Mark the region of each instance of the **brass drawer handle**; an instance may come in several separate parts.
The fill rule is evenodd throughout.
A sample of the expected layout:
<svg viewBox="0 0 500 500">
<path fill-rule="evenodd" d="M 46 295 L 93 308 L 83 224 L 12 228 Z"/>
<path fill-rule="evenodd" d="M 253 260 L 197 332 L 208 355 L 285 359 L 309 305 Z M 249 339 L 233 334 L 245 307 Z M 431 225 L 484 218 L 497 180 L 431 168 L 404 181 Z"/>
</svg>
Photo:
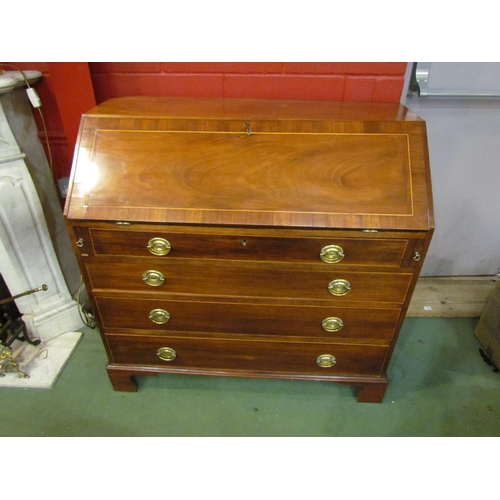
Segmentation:
<svg viewBox="0 0 500 500">
<path fill-rule="evenodd" d="M 149 270 L 144 272 L 142 279 L 147 285 L 154 286 L 160 286 L 164 284 L 165 280 L 165 278 L 161 272 L 154 270 Z"/>
<path fill-rule="evenodd" d="M 149 318 L 152 321 L 157 324 L 163 324 L 167 323 L 170 319 L 170 315 L 168 311 L 161 309 L 154 309 L 150 311 Z"/>
<path fill-rule="evenodd" d="M 323 354 L 317 357 L 316 361 L 317 365 L 322 368 L 328 368 L 334 366 L 336 363 L 336 359 L 333 355 L 327 354 Z"/>
<path fill-rule="evenodd" d="M 344 251 L 341 246 L 335 245 L 329 245 L 322 248 L 320 252 L 320 259 L 326 263 L 336 263 L 341 261 L 345 257 Z"/>
<path fill-rule="evenodd" d="M 325 331 L 330 332 L 334 332 L 338 331 L 342 329 L 344 325 L 342 319 L 341 319 L 337 317 L 326 317 L 322 322 L 322 327 Z"/>
<path fill-rule="evenodd" d="M 351 291 L 351 285 L 348 280 L 342 279 L 336 279 L 329 283 L 328 287 L 328 291 L 333 295 L 338 296 L 343 296 Z"/>
<path fill-rule="evenodd" d="M 164 361 L 168 361 L 167 362 L 175 360 L 176 356 L 176 352 L 174 349 L 167 347 L 160 347 L 157 352 L 157 356 Z"/>
<path fill-rule="evenodd" d="M 158 237 L 150 239 L 147 246 L 149 252 L 155 255 L 160 256 L 167 255 L 171 249 L 171 245 L 169 241 L 163 238 Z"/>
</svg>

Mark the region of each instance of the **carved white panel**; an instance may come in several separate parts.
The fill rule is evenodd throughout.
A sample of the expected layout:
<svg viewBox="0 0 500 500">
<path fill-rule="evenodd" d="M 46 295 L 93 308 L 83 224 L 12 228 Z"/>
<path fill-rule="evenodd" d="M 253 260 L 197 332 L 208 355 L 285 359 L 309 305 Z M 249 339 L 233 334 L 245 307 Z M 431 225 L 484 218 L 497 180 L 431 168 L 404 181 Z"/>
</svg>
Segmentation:
<svg viewBox="0 0 500 500">
<path fill-rule="evenodd" d="M 8 123 L 3 110 L 0 105 L 0 162 L 4 161 L 10 157 L 17 157 L 22 154 L 16 142 Z"/>
<path fill-rule="evenodd" d="M 34 186 L 23 160 L 0 163 L 0 268 L 11 293 L 15 295 L 47 284 L 48 290 L 29 295 L 16 299 L 16 304 L 20 312 L 27 316 L 27 323 L 31 322 L 36 331 L 29 332 L 35 336 L 42 336 L 36 325 L 42 325 L 45 319 L 67 310 L 74 310 L 74 319 L 65 331 L 82 327 L 75 301 L 71 298 L 58 264 Z M 51 327 L 50 335 L 62 333 L 59 329 Z"/>
</svg>

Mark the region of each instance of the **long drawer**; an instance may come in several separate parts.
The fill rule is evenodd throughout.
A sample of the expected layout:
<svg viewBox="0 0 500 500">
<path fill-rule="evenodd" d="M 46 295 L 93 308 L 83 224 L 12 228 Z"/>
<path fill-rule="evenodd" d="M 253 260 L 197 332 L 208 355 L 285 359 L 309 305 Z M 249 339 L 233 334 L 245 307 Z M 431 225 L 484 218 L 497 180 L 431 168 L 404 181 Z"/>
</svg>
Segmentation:
<svg viewBox="0 0 500 500">
<path fill-rule="evenodd" d="M 153 262 L 149 259 L 134 259 L 133 261 L 113 262 L 105 258 L 96 258 L 86 263 L 92 285 L 95 291 L 109 289 L 181 294 L 259 297 L 267 297 L 347 301 L 366 301 L 400 303 L 404 302 L 412 277 L 412 273 L 346 272 L 321 266 L 264 264 L 243 262 L 184 260 L 164 262 Z"/>
<path fill-rule="evenodd" d="M 282 262 L 311 263 L 323 262 L 327 264 L 398 267 L 402 265 L 411 240 L 407 239 L 341 238 L 316 238 L 274 237 L 239 234 L 232 235 L 224 234 L 207 234 L 201 233 L 185 234 L 163 230 L 144 232 L 117 230 L 89 229 L 93 255 L 118 255 L 142 257 L 156 255 L 165 259 L 188 258 L 228 259 Z"/>
<path fill-rule="evenodd" d="M 314 375 L 380 375 L 389 346 L 330 343 L 280 342 L 210 339 L 199 338 L 113 335 L 107 334 L 106 338 L 115 364 L 136 364 L 142 366 L 158 366 L 176 369 L 211 370 L 221 372 L 228 370 L 233 372 L 278 373 L 298 373 Z"/>
<path fill-rule="evenodd" d="M 395 308 L 381 309 L 369 309 L 338 307 L 296 306 L 267 305 L 218 302 L 203 302 L 176 300 L 164 300 L 156 298 L 128 298 L 113 296 L 96 296 L 96 302 L 103 326 L 108 331 L 113 328 L 118 331 L 129 330 L 142 331 L 147 334 L 161 334 L 167 332 L 210 332 L 232 334 L 294 336 L 349 339 L 377 339 L 388 341 L 392 338 L 400 315 L 400 309 Z"/>
</svg>

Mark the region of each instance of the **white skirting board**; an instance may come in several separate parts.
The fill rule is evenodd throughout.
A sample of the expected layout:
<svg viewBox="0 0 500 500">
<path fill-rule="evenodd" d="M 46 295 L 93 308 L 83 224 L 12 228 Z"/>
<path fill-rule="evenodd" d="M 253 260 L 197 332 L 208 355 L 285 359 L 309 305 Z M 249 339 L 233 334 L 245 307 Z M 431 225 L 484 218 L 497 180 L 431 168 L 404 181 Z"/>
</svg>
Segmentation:
<svg viewBox="0 0 500 500">
<path fill-rule="evenodd" d="M 13 360 L 18 364 L 21 371 L 29 376 L 29 378 L 21 378 L 15 373 L 7 373 L 4 377 L 0 377 L 0 387 L 34 388 L 41 389 L 49 389 L 53 387 L 72 355 L 82 338 L 83 332 L 67 332 L 51 339 L 47 341 L 41 342 L 38 346 L 34 346 L 25 342 L 16 341 L 12 344 L 13 354 Z"/>
</svg>

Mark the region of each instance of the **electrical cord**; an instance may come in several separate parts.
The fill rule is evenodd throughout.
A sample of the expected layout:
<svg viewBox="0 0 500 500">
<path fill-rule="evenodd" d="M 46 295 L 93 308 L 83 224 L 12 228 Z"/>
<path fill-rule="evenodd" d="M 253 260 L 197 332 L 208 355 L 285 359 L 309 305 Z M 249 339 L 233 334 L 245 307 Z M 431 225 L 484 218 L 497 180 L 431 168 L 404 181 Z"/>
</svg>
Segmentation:
<svg viewBox="0 0 500 500">
<path fill-rule="evenodd" d="M 27 87 L 27 92 L 31 102 L 33 105 L 33 101 L 31 100 L 29 90 L 34 93 L 36 97 L 40 103 L 38 106 L 32 105 L 37 109 L 39 113 L 44 131 L 47 146 L 47 150 L 49 159 L 49 164 L 51 172 L 53 177 L 54 174 L 53 169 L 53 165 L 52 156 L 49 139 L 48 132 L 43 114 L 41 108 L 41 102 L 38 97 L 35 90 L 31 87 L 27 78 L 23 70 L 16 66 L 11 64 L 5 63 L 0 63 L 0 66 L 3 66 L 12 68 L 19 72 L 23 78 Z"/>
<path fill-rule="evenodd" d="M 84 277 L 80 276 L 80 282 L 78 290 L 77 302 L 80 318 L 84 324 L 86 326 L 94 330 L 96 326 L 94 318 L 91 312 L 85 310 L 84 307 L 89 301 L 88 301 L 83 304 L 80 303 L 81 292 L 83 287 L 83 278 Z"/>
</svg>

